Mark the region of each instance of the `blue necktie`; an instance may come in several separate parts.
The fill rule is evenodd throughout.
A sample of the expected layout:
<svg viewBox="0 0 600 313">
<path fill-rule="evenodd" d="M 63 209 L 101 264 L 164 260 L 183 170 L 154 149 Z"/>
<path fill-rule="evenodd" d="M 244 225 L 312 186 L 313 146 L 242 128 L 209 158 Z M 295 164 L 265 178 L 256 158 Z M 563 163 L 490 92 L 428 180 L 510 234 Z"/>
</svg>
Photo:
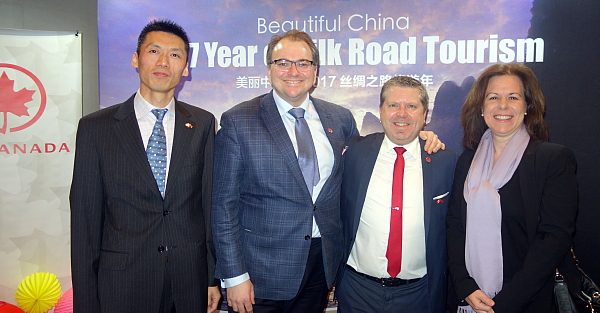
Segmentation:
<svg viewBox="0 0 600 313">
<path fill-rule="evenodd" d="M 317 185 L 320 179 L 318 163 L 315 148 L 309 127 L 304 117 L 305 110 L 301 108 L 293 108 L 288 111 L 296 120 L 295 123 L 295 131 L 298 150 L 298 162 L 311 196 L 313 191 L 313 187 Z"/>
<path fill-rule="evenodd" d="M 167 158 L 167 149 L 165 131 L 162 122 L 167 110 L 168 109 L 153 109 L 151 112 L 155 115 L 157 119 L 147 145 L 146 154 L 159 190 L 163 198 L 164 198 Z"/>
</svg>

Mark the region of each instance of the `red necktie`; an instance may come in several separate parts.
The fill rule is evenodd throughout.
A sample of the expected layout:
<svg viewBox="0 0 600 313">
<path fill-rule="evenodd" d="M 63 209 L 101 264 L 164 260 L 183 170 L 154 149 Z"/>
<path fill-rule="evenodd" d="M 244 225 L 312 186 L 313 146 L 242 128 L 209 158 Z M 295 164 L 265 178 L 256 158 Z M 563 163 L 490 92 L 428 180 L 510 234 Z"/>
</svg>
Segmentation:
<svg viewBox="0 0 600 313">
<path fill-rule="evenodd" d="M 401 266 L 402 248 L 402 219 L 403 197 L 403 181 L 405 164 L 403 154 L 407 150 L 402 147 L 396 147 L 393 149 L 397 152 L 397 157 L 394 166 L 392 189 L 391 214 L 389 237 L 386 257 L 388 261 L 387 271 L 393 279 L 399 274 Z"/>
</svg>

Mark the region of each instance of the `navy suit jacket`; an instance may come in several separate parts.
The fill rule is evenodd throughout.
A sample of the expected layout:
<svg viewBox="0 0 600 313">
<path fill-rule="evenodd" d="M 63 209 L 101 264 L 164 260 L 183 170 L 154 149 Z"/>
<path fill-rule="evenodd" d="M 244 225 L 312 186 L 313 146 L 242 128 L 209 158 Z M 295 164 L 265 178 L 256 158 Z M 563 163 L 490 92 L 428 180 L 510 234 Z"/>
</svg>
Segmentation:
<svg viewBox="0 0 600 313">
<path fill-rule="evenodd" d="M 428 283 L 429 312 L 444 312 L 447 281 L 447 272 L 445 222 L 453 179 L 454 170 L 457 158 L 456 152 L 450 150 L 442 150 L 430 155 L 425 152 L 421 153 L 422 170 L 423 180 L 424 219 L 426 246 L 426 260 Z M 345 266 L 354 243 L 367 190 L 379 151 L 385 135 L 384 133 L 377 133 L 362 137 L 355 137 L 350 139 L 347 150 L 344 155 L 345 159 L 341 203 L 341 214 L 344 238 L 343 244 L 344 256 L 339 271 L 337 283 L 341 282 Z M 443 195 L 442 199 L 436 200 L 432 198 Z M 424 141 L 420 140 L 420 146 L 423 147 Z"/>
<path fill-rule="evenodd" d="M 77 135 L 74 172 L 70 195 L 71 217 L 71 261 L 75 312 L 158 312 L 161 300 L 167 253 L 174 300 L 178 312 L 195 312 L 207 306 L 207 288 L 209 284 L 215 285 L 214 274 L 214 248 L 211 241 L 210 216 L 211 187 L 215 118 L 209 112 L 179 101 L 175 103 L 175 125 L 169 173 L 164 198 L 162 198 L 148 162 L 135 113 L 132 97 L 125 102 L 90 114 L 80 120 Z M 168 252 L 160 252 L 160 247 L 168 247 Z"/>
<path fill-rule="evenodd" d="M 350 111 L 337 105 L 310 97 L 334 152 L 334 163 L 332 171 L 314 204 L 301 172 L 296 154 L 271 92 L 237 105 L 223 114 L 221 120 L 221 128 L 216 135 L 212 221 L 217 257 L 216 278 L 232 278 L 248 272 L 257 298 L 276 300 L 289 300 L 297 294 L 304 273 L 311 241 L 313 215 L 321 232 L 325 271 L 328 284 L 332 284 L 342 255 L 341 246 L 341 228 L 339 210 L 339 197 L 342 174 L 342 152 L 347 140 L 357 134 L 354 118 Z"/>
</svg>

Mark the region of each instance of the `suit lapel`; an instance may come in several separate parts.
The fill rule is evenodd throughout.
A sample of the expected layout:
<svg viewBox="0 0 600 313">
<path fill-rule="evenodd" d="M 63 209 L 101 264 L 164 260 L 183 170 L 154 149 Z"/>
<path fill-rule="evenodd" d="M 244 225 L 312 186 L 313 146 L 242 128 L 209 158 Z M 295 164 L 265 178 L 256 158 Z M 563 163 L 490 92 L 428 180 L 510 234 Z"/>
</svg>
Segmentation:
<svg viewBox="0 0 600 313">
<path fill-rule="evenodd" d="M 321 100 L 310 97 L 310 99 L 318 114 L 323 128 L 331 146 L 333 151 L 334 157 L 334 163 L 332 169 L 332 173 L 335 173 L 340 164 L 341 158 L 341 152 L 344 145 L 345 141 L 344 135 L 341 123 L 337 117 L 325 106 L 321 104 Z"/>
<path fill-rule="evenodd" d="M 130 158 L 133 166 L 139 171 L 140 175 L 147 184 L 156 187 L 156 182 L 152 173 L 141 138 L 139 127 L 135 114 L 133 100 L 135 95 L 134 95 L 121 105 L 114 117 L 117 122 L 112 126 L 115 137 L 123 150 L 125 155 L 131 156 Z M 158 188 L 152 188 L 159 194 Z"/>
<path fill-rule="evenodd" d="M 539 141 L 531 139 L 523 155 L 518 168 L 520 185 L 523 202 L 526 208 L 539 208 L 539 200 L 543 191 L 543 183 L 537 183 L 535 180 L 540 177 L 543 177 L 543 173 L 536 173 L 535 159 L 537 148 Z M 526 211 L 526 226 L 528 238 L 530 244 L 535 238 L 539 214 L 539 210 L 531 209 Z"/>
<path fill-rule="evenodd" d="M 423 151 L 422 148 L 424 145 L 424 141 L 419 138 L 419 149 L 421 149 L 422 176 L 423 180 L 423 195 L 424 215 L 425 237 L 425 242 L 427 242 L 429 232 L 431 216 L 431 209 L 433 196 L 432 192 L 433 182 L 433 170 L 432 168 L 435 162 L 435 154 L 430 155 Z"/>
<path fill-rule="evenodd" d="M 327 106 L 323 105 L 321 100 L 310 97 L 310 99 L 317 112 L 326 136 L 327 137 L 333 152 L 334 162 L 332 169 L 331 175 L 325 183 L 317 200 L 323 195 L 325 196 L 327 193 L 322 191 L 329 190 L 329 186 L 332 182 L 331 178 L 338 171 L 341 164 L 342 155 L 342 151 L 345 145 L 346 140 L 342 126 L 343 126 L 338 117 L 334 114 L 331 111 Z"/>
<path fill-rule="evenodd" d="M 284 160 L 284 162 L 288 167 L 299 185 L 301 185 L 310 199 L 310 193 L 306 185 L 303 175 L 299 166 L 297 156 L 284 124 L 280 115 L 271 91 L 271 92 L 262 99 L 261 108 L 261 117 L 263 124 L 272 137 L 276 147 L 280 152 Z"/>
<path fill-rule="evenodd" d="M 360 147 L 356 145 L 347 149 L 358 149 L 357 155 L 362 157 L 364 161 L 359 171 L 356 171 L 361 174 L 358 178 L 358 191 L 356 205 L 356 213 L 353 222 L 354 224 L 352 229 L 356 231 L 358 227 L 363 208 L 370 179 L 384 138 L 384 133 L 379 133 L 372 136 L 373 140 L 369 142 L 365 142 L 366 146 Z"/>
<path fill-rule="evenodd" d="M 167 197 L 170 189 L 175 188 L 174 185 L 176 179 L 184 163 L 184 161 L 189 155 L 189 150 L 195 130 L 194 131 L 195 122 L 190 119 L 191 113 L 187 110 L 176 100 L 175 105 L 175 119 L 173 143 L 170 160 L 169 171 L 167 185 L 165 192 L 165 198 Z"/>
</svg>

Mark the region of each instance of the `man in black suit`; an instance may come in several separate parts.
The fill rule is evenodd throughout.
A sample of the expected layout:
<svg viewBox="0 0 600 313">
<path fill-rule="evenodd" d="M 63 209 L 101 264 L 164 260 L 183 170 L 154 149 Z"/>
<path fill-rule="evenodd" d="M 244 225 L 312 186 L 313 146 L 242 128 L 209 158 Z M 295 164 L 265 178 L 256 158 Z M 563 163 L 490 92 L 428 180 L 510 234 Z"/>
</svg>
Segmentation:
<svg viewBox="0 0 600 313">
<path fill-rule="evenodd" d="M 215 311 L 220 295 L 214 276 L 214 249 L 211 235 L 210 220 L 213 154 L 215 119 L 211 113 L 174 99 L 174 91 L 182 76 L 188 76 L 189 41 L 185 32 L 179 25 L 167 20 L 151 21 L 142 31 L 130 64 L 139 71 L 140 89 L 126 101 L 83 117 L 79 123 L 73 179 L 70 193 L 72 250 L 71 254 L 75 312 L 82 313 L 104 312 L 184 312 Z"/>
<path fill-rule="evenodd" d="M 443 313 L 445 306 L 446 284 L 446 260 L 445 221 L 457 155 L 450 149 L 429 155 L 422 152 L 425 142 L 417 137 L 425 124 L 429 99 L 425 87 L 418 81 L 410 77 L 398 76 L 390 79 L 383 86 L 380 97 L 380 117 L 384 132 L 349 139 L 344 157 L 344 169 L 340 210 L 343 228 L 343 262 L 337 277 L 336 291 L 339 312 L 394 312 Z"/>
</svg>

